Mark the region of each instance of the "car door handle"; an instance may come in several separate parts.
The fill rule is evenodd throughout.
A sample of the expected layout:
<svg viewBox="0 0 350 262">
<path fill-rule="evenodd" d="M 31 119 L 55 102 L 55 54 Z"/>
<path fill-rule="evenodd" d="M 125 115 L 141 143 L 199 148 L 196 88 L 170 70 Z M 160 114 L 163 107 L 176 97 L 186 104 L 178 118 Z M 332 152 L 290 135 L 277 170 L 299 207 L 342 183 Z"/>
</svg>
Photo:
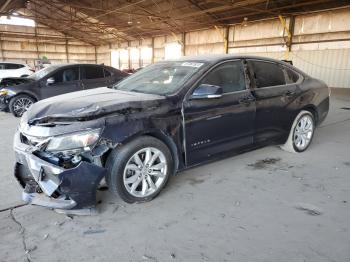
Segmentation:
<svg viewBox="0 0 350 262">
<path fill-rule="evenodd" d="M 295 92 L 291 91 L 287 91 L 287 93 L 286 91 L 284 95 L 287 97 L 293 97 L 295 94 Z"/>
<path fill-rule="evenodd" d="M 255 101 L 255 98 L 251 97 L 245 97 L 240 99 L 237 101 L 241 104 L 243 104 L 247 105 Z"/>
</svg>

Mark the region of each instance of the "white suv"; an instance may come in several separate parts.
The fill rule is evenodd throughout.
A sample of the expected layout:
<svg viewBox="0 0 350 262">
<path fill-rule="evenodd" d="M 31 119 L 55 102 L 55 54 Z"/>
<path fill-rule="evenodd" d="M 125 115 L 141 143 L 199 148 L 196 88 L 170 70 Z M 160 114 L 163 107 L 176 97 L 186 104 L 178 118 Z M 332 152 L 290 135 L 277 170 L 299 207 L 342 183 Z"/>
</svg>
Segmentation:
<svg viewBox="0 0 350 262">
<path fill-rule="evenodd" d="M 12 62 L 0 62 L 0 79 L 2 79 L 8 77 L 25 77 L 30 75 L 34 73 L 34 70 L 29 66 L 25 64 L 18 63 Z"/>
</svg>

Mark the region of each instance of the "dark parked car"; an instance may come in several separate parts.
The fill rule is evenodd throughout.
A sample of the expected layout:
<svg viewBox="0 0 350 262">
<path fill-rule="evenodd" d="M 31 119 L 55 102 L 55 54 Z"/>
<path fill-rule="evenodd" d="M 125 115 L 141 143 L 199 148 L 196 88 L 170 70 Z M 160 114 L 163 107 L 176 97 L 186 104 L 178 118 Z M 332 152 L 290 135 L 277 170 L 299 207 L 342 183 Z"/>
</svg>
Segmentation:
<svg viewBox="0 0 350 262">
<path fill-rule="evenodd" d="M 21 116 L 31 105 L 37 101 L 54 96 L 71 92 L 111 85 L 119 81 L 129 75 L 118 70 L 108 66 L 87 64 L 69 64 L 67 65 L 53 65 L 43 69 L 25 78 L 3 78 L 0 84 L 0 109 L 5 110 L 9 110 L 16 116 Z"/>
<path fill-rule="evenodd" d="M 76 209 L 94 206 L 96 190 L 101 180 L 105 177 L 110 190 L 128 203 L 148 201 L 154 198 L 163 188 L 171 175 L 186 168 L 233 153 L 238 153 L 266 145 L 277 144 L 292 152 L 303 152 L 310 145 L 315 129 L 326 117 L 329 107 L 329 90 L 325 83 L 309 76 L 287 63 L 266 58 L 241 56 L 185 58 L 181 60 L 160 62 L 150 66 L 118 83 L 112 88 L 102 88 L 68 94 L 41 101 L 35 104 L 23 116 L 14 140 L 16 159 L 15 176 L 24 188 L 24 200 L 29 203 L 61 209 Z"/>
</svg>

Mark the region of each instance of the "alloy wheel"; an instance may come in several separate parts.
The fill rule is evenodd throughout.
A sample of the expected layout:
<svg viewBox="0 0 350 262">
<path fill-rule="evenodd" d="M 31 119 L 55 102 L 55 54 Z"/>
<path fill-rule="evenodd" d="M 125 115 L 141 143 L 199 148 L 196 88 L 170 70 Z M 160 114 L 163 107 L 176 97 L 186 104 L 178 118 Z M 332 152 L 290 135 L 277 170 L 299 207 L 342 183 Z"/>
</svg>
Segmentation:
<svg viewBox="0 0 350 262">
<path fill-rule="evenodd" d="M 24 112 L 26 112 L 28 109 L 33 103 L 34 102 L 27 98 L 20 98 L 16 100 L 13 105 L 13 112 L 18 116 L 22 116 Z"/>
<path fill-rule="evenodd" d="M 123 179 L 124 185 L 128 193 L 136 197 L 148 197 L 154 193 L 162 186 L 165 181 L 168 166 L 165 155 L 161 151 L 156 148 L 152 147 L 146 147 L 136 152 L 128 161 L 124 169 Z"/>
<path fill-rule="evenodd" d="M 306 114 L 307 115 L 304 115 L 299 119 L 294 132 L 294 140 L 293 140 L 295 147 L 299 150 L 303 150 L 308 147 L 309 144 L 312 138 L 314 130 L 314 125 L 312 117 L 310 115 Z"/>
</svg>

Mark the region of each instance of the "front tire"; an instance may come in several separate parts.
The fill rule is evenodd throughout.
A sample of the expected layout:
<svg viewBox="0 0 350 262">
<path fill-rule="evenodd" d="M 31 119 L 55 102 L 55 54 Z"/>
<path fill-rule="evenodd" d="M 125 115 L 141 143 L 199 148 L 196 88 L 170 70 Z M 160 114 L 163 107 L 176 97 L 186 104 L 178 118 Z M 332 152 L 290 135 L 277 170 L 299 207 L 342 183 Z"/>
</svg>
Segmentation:
<svg viewBox="0 0 350 262">
<path fill-rule="evenodd" d="M 26 112 L 31 105 L 35 103 L 35 101 L 32 97 L 25 95 L 18 95 L 11 99 L 9 103 L 9 109 L 12 114 L 16 117 L 20 117 L 22 116 L 24 112 Z"/>
<path fill-rule="evenodd" d="M 107 175 L 106 179 L 110 190 L 114 195 L 117 195 L 123 199 L 126 203 L 143 202 L 150 201 L 159 194 L 166 184 L 170 176 L 174 170 L 173 158 L 169 149 L 162 141 L 150 136 L 142 136 L 122 146 L 118 149 L 113 151 L 107 160 Z"/>
<path fill-rule="evenodd" d="M 303 109 L 297 116 L 294 121 L 291 128 L 288 138 L 285 144 L 281 148 L 286 151 L 296 153 L 304 152 L 310 145 L 314 134 L 315 128 L 315 119 L 312 113 Z"/>
</svg>

